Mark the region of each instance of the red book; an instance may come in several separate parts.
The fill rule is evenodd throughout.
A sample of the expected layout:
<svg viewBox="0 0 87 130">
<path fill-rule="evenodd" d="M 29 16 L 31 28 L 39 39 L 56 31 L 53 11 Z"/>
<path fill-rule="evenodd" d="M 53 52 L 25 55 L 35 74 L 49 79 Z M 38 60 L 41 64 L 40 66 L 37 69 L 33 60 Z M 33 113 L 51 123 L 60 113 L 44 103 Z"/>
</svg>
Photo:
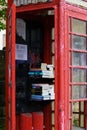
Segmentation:
<svg viewBox="0 0 87 130">
<path fill-rule="evenodd" d="M 32 130 L 32 114 L 28 113 L 24 113 L 20 115 L 20 130 Z"/>
<path fill-rule="evenodd" d="M 43 130 L 44 120 L 43 116 L 43 112 L 33 112 L 32 115 L 32 123 L 34 130 Z"/>
</svg>

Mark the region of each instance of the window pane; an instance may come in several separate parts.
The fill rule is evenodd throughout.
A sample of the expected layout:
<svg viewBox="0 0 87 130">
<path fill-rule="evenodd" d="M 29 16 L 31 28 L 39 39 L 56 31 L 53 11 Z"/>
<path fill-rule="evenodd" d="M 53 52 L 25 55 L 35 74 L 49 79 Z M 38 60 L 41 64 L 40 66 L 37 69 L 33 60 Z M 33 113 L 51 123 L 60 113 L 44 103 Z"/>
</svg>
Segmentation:
<svg viewBox="0 0 87 130">
<path fill-rule="evenodd" d="M 54 113 L 52 113 L 52 125 L 54 125 Z"/>
<path fill-rule="evenodd" d="M 82 86 L 76 85 L 72 87 L 72 97 L 73 99 L 77 99 L 86 98 L 87 96 L 87 91 L 86 93 L 87 86 L 85 85 Z"/>
<path fill-rule="evenodd" d="M 73 126 L 79 126 L 79 115 L 77 114 L 73 114 Z"/>
<path fill-rule="evenodd" d="M 81 53 L 73 52 L 72 57 L 72 65 L 81 66 L 86 66 L 86 62 L 87 54 L 85 53 Z"/>
<path fill-rule="evenodd" d="M 54 56 L 52 56 L 52 63 L 54 66 Z"/>
<path fill-rule="evenodd" d="M 86 34 L 86 22 L 76 19 L 72 19 L 72 32 L 83 34 Z"/>
<path fill-rule="evenodd" d="M 86 38 L 85 37 L 77 36 L 73 35 L 72 38 L 72 45 L 73 49 L 86 50 Z"/>
<path fill-rule="evenodd" d="M 52 40 L 54 40 L 54 28 L 52 28 Z"/>
<path fill-rule="evenodd" d="M 85 69 L 75 69 L 77 68 L 73 69 L 72 76 L 73 83 L 74 82 L 86 82 L 87 81 L 86 78 L 86 74 L 87 76 L 86 71 Z"/>
<path fill-rule="evenodd" d="M 54 126 L 52 126 L 52 130 L 55 130 Z"/>
<path fill-rule="evenodd" d="M 51 105 L 52 105 L 51 108 L 52 106 L 52 111 L 54 111 L 54 100 Z"/>
<path fill-rule="evenodd" d="M 83 127 L 84 127 L 84 116 L 85 115 L 81 114 L 80 121 L 80 126 Z"/>
<path fill-rule="evenodd" d="M 52 43 L 52 54 L 54 54 L 54 40 Z"/>
<path fill-rule="evenodd" d="M 79 102 L 74 102 L 72 108 L 74 113 L 75 112 L 79 112 Z"/>
<path fill-rule="evenodd" d="M 84 102 L 81 102 L 80 106 L 81 108 L 81 112 L 84 112 Z"/>
</svg>

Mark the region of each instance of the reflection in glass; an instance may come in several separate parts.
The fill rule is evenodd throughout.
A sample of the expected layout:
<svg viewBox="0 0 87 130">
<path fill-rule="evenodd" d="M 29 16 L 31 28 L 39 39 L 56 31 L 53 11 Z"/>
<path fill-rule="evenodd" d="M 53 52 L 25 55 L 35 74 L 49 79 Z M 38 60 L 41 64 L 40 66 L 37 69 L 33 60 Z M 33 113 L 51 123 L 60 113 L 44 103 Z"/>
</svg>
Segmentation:
<svg viewBox="0 0 87 130">
<path fill-rule="evenodd" d="M 81 122 L 80 126 L 83 127 L 84 127 L 84 116 L 85 115 L 81 114 L 80 121 Z"/>
<path fill-rule="evenodd" d="M 76 85 L 72 87 L 72 97 L 73 99 L 77 99 L 86 98 L 87 96 L 87 91 L 86 93 L 87 86 L 86 85 L 78 86 L 80 85 Z"/>
<path fill-rule="evenodd" d="M 79 114 L 73 114 L 73 129 L 71 130 L 86 130 L 84 127 L 84 115 L 81 115 L 81 117 L 79 117 Z"/>
<path fill-rule="evenodd" d="M 52 43 L 52 54 L 54 54 L 54 40 Z"/>
<path fill-rule="evenodd" d="M 52 40 L 54 40 L 54 28 L 52 28 Z"/>
<path fill-rule="evenodd" d="M 86 60 L 87 54 L 85 53 L 81 53 L 73 52 L 72 57 L 72 65 L 81 66 L 86 66 Z"/>
<path fill-rule="evenodd" d="M 54 56 L 52 56 L 52 63 L 54 66 Z"/>
<path fill-rule="evenodd" d="M 84 102 L 80 102 L 81 106 L 80 105 L 81 111 L 82 112 L 84 112 Z"/>
<path fill-rule="evenodd" d="M 86 50 L 86 38 L 85 37 L 77 36 L 73 35 L 72 38 L 72 45 L 73 49 Z"/>
<path fill-rule="evenodd" d="M 81 114 L 82 110 L 81 112 L 81 107 L 84 108 L 84 102 L 74 102 L 72 105 L 73 119 L 73 129 L 71 130 L 85 130 L 84 127 L 84 116 L 82 112 Z M 83 111 L 84 113 L 84 110 Z"/>
<path fill-rule="evenodd" d="M 79 126 L 79 115 L 77 114 L 73 114 L 73 126 Z"/>
<path fill-rule="evenodd" d="M 72 108 L 73 112 L 79 112 L 79 102 L 74 102 Z"/>
<path fill-rule="evenodd" d="M 54 113 L 52 113 L 52 125 L 56 124 L 54 122 Z"/>
<path fill-rule="evenodd" d="M 72 74 L 72 78 L 73 82 L 86 82 L 86 77 L 87 73 L 86 69 L 80 69 L 74 68 Z"/>
<path fill-rule="evenodd" d="M 54 126 L 52 126 L 52 130 L 55 130 Z"/>
<path fill-rule="evenodd" d="M 72 19 L 72 32 L 83 34 L 86 34 L 86 23 L 87 22 L 83 21 L 76 19 Z"/>
</svg>

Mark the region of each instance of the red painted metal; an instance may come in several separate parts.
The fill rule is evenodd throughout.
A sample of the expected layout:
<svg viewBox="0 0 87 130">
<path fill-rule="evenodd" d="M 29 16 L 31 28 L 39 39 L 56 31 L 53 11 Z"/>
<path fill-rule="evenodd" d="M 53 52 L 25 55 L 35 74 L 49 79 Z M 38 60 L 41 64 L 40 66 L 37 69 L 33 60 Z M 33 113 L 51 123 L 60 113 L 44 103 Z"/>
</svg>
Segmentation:
<svg viewBox="0 0 87 130">
<path fill-rule="evenodd" d="M 55 66 L 56 64 L 55 71 L 55 78 L 56 76 L 55 83 L 55 93 L 56 91 L 55 96 L 55 116 L 56 114 L 55 119 L 55 130 L 59 129 L 60 130 L 59 128 L 60 126 L 59 117 L 58 119 L 59 115 L 59 102 L 60 98 L 59 100 L 60 96 L 58 95 L 60 95 L 59 91 L 60 81 L 59 83 L 60 79 L 60 75 L 59 74 L 60 70 L 59 69 L 60 65 L 57 59 L 61 58 L 60 57 L 58 53 L 60 50 L 58 45 L 59 41 L 59 10 L 58 6 L 55 6 L 54 15 L 54 24 L 55 32 L 54 30 L 55 35 L 54 33 L 55 37 L 54 35 L 55 43 L 54 47 L 55 53 L 55 60 L 54 58 L 55 62 Z"/>
<path fill-rule="evenodd" d="M 8 130 L 8 18 L 6 22 L 6 28 L 7 26 L 6 31 L 6 129 Z M 8 17 L 8 12 L 7 10 L 6 17 Z"/>
<path fill-rule="evenodd" d="M 16 43 L 15 28 L 16 30 L 15 24 L 16 14 L 19 15 L 23 13 L 37 12 L 38 11 L 47 10 L 51 9 L 54 10 L 54 18 L 55 38 L 55 43 L 54 47 L 55 51 L 55 97 L 55 130 L 73 130 L 71 125 L 69 129 L 69 121 L 72 122 L 72 115 L 69 115 L 69 105 L 70 103 L 72 108 L 72 103 L 75 102 L 87 101 L 87 98 L 81 99 L 69 99 L 70 97 L 69 92 L 70 88 L 74 85 L 87 85 L 87 82 L 76 83 L 72 82 L 69 81 L 69 69 L 75 68 L 86 69 L 87 69 L 87 67 L 85 66 L 75 66 L 69 65 L 69 55 L 70 52 L 78 52 L 87 53 L 87 51 L 85 50 L 78 50 L 70 48 L 69 47 L 69 34 L 74 35 L 72 34 L 87 37 L 87 35 L 82 35 L 75 33 L 74 33 L 70 30 L 69 32 L 69 23 L 68 21 L 71 16 L 71 20 L 72 22 L 72 18 L 77 18 L 82 20 L 87 21 L 87 10 L 67 4 L 64 0 L 60 0 L 60 2 L 55 0 L 55 1 L 51 3 L 47 3 L 31 5 L 27 5 L 15 8 L 15 5 L 12 4 L 13 1 L 9 0 L 8 2 L 9 2 L 8 7 L 12 8 L 8 8 L 8 12 L 7 14 L 8 18 L 7 23 L 7 36 L 6 55 L 6 104 L 6 123 L 7 127 L 6 130 L 16 130 L 16 124 L 15 95 L 15 41 Z M 51 23 L 49 19 L 46 19 L 44 22 L 45 37 L 44 38 L 44 53 L 46 48 L 46 52 L 44 55 L 44 62 L 51 63 L 51 52 L 50 48 L 51 48 L 50 44 L 51 40 L 51 27 L 52 27 Z M 45 118 L 45 126 L 46 126 L 45 130 L 51 130 L 51 105 L 47 105 L 44 110 Z M 87 108 L 87 104 L 85 104 L 85 113 L 86 115 Z M 86 129 L 87 118 L 85 118 L 85 127 Z M 9 19 L 9 15 L 11 20 L 11 24 L 10 26 Z M 9 114 L 10 116 L 10 122 L 8 119 Z M 11 37 L 10 38 L 9 33 L 11 33 Z M 8 72 L 8 68 L 10 69 Z M 9 109 L 10 110 L 10 114 L 9 111 Z M 72 78 L 72 73 L 71 76 Z M 72 94 L 72 89 L 71 92 Z M 9 108 L 10 105 L 10 109 Z"/>
<path fill-rule="evenodd" d="M 65 65 L 64 60 L 65 62 L 64 57 L 65 59 L 64 54 L 64 49 L 65 51 L 64 46 L 64 21 L 65 23 L 64 18 L 64 9 L 62 5 L 60 7 L 56 6 L 55 7 L 54 13 L 55 17 L 54 15 L 55 19 L 54 18 L 55 22 L 55 130 L 63 130 L 64 128 L 68 129 L 66 124 L 66 126 L 65 127 L 65 122 L 66 118 L 65 113 L 65 107 L 64 100 L 65 96 L 64 89 L 64 70 L 65 68 L 64 63 Z"/>
<path fill-rule="evenodd" d="M 43 51 L 44 55 L 43 59 L 44 63 L 52 64 L 51 63 L 51 48 L 50 50 L 51 46 L 51 21 L 49 24 L 49 20 L 52 20 L 48 17 L 44 19 L 44 35 L 45 33 L 44 38 L 44 48 L 43 46 L 44 50 L 44 53 Z M 45 130 L 51 130 L 51 121 L 52 123 L 51 117 L 51 113 L 50 115 L 51 111 L 51 103 L 45 107 L 44 110 L 44 120 Z"/>
<path fill-rule="evenodd" d="M 14 1 L 15 0 L 8 0 L 8 6 L 10 7 Z"/>
<path fill-rule="evenodd" d="M 87 51 L 85 50 L 81 50 L 73 49 L 72 50 L 72 46 L 70 46 L 71 48 L 69 48 L 68 44 L 66 43 L 70 43 L 68 40 L 69 35 L 77 35 L 85 37 L 87 37 L 87 35 L 83 34 L 82 35 L 80 34 L 74 33 L 71 31 L 72 29 L 71 27 L 71 30 L 68 29 L 69 25 L 68 21 L 70 17 L 72 21 L 72 18 L 75 18 L 80 20 L 87 21 L 87 17 L 85 17 L 86 12 L 87 13 L 85 9 L 80 9 L 82 8 L 77 7 L 67 4 L 66 4 L 65 8 L 66 12 L 65 10 L 66 19 L 66 23 L 65 21 L 66 26 L 65 31 L 67 35 L 66 34 L 65 41 L 65 45 L 67 46 L 66 49 L 66 53 L 68 60 L 69 58 L 69 53 L 74 52 L 87 53 Z M 66 87 L 67 85 L 67 91 L 66 91 L 69 96 L 69 93 L 70 89 L 72 92 L 72 89 L 71 89 L 70 88 L 74 87 L 72 86 L 75 85 L 86 85 L 87 83 L 87 82 L 78 82 L 80 83 L 76 82 L 71 82 L 68 80 L 68 76 L 67 79 L 66 83 L 67 81 Z M 87 101 L 87 98 L 77 99 L 70 99 L 70 101 L 68 97 L 67 101 L 68 102 L 64 104 L 68 104 L 68 108 L 70 103 L 78 102 L 80 103 L 81 101 L 85 101 L 83 102 Z M 66 70 L 67 69 L 71 68 L 71 69 L 75 68 L 80 69 L 87 69 L 87 67 L 85 66 L 75 66 L 67 64 Z M 79 121 L 81 117 L 80 107 L 79 109 L 79 114 L 78 112 L 79 116 Z M 71 121 L 73 117 L 74 116 L 69 115 L 69 120 Z M 87 120 L 85 117 L 85 129 L 86 127 L 86 120 Z M 69 130 L 72 130 L 72 123 L 71 125 Z M 67 73 L 69 70 L 67 70 L 65 76 L 66 74 L 65 78 L 67 75 Z M 66 123 L 68 126 L 68 122 L 69 122 L 67 119 Z M 80 125 L 80 120 L 79 122 L 79 127 Z M 67 60 L 65 60 L 69 62 L 66 63 L 68 63 L 70 62 Z M 67 113 L 68 116 L 68 111 L 66 111 Z M 69 88 L 69 85 L 71 87 Z M 86 110 L 86 105 L 85 108 Z M 71 38 L 70 40 L 72 40 Z"/>
<path fill-rule="evenodd" d="M 33 5 L 34 4 L 30 5 L 24 5 L 26 6 L 17 7 L 17 13 L 27 12 L 32 11 L 44 10 L 49 9 L 53 9 L 55 5 L 55 3 L 45 3 L 41 4 L 37 4 Z"/>
<path fill-rule="evenodd" d="M 15 19 L 16 9 L 14 4 L 12 4 L 12 5 L 9 9 L 8 7 L 7 15 L 8 13 L 7 20 L 7 38 L 6 53 L 6 63 L 7 61 L 6 66 L 6 113 L 7 111 L 6 116 L 7 114 L 6 119 L 6 130 L 14 130 L 16 129 L 16 125 L 15 120 L 16 122 L 15 111 Z"/>
</svg>

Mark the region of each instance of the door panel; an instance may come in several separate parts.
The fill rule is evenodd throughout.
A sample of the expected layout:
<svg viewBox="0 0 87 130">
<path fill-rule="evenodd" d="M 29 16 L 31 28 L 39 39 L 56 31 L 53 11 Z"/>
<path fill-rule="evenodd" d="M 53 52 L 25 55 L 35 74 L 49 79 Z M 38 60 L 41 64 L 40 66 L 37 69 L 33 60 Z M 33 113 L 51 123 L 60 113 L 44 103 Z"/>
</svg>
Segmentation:
<svg viewBox="0 0 87 130">
<path fill-rule="evenodd" d="M 67 59 L 69 59 L 67 66 L 67 68 L 69 73 L 67 80 L 67 90 L 69 97 L 69 98 L 67 101 L 69 105 L 68 111 L 69 109 L 69 115 L 67 110 L 67 113 L 69 121 L 69 125 L 67 121 L 67 123 L 69 127 L 69 130 L 86 130 L 87 128 L 86 123 L 87 125 L 87 118 L 85 109 L 86 111 L 87 109 L 87 17 L 84 13 L 83 14 L 81 9 L 81 13 L 76 12 L 68 10 L 67 10 L 65 14 L 66 14 L 66 29 L 67 35 L 65 41 L 65 45 L 67 49 Z"/>
</svg>

